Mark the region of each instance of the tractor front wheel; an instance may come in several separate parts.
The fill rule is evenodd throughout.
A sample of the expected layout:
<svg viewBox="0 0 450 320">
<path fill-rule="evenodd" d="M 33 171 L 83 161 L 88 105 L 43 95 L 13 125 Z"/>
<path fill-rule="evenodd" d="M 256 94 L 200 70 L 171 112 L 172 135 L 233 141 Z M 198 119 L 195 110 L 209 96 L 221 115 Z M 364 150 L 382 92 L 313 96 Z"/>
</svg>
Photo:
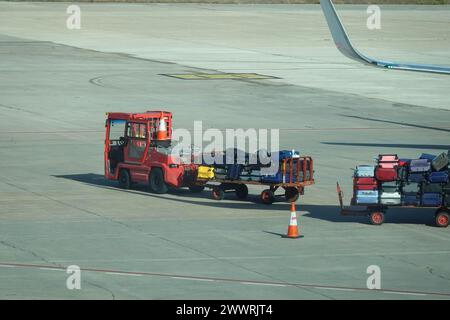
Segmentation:
<svg viewBox="0 0 450 320">
<path fill-rule="evenodd" d="M 168 192 L 168 185 L 165 183 L 164 176 L 162 169 L 158 168 L 153 168 L 150 174 L 149 182 L 149 186 L 151 191 L 157 194 L 163 194 Z"/>
</svg>

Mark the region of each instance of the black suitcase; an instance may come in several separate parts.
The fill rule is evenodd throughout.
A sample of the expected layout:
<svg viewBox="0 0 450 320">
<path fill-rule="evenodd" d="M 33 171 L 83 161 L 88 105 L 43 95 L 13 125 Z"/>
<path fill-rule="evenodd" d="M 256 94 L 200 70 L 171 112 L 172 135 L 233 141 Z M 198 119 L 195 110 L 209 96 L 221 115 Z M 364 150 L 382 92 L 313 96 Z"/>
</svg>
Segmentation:
<svg viewBox="0 0 450 320">
<path fill-rule="evenodd" d="M 431 183 L 429 184 L 424 183 L 422 187 L 422 192 L 425 193 L 442 193 L 443 191 L 442 185 L 440 184 Z"/>
<path fill-rule="evenodd" d="M 432 166 L 435 171 L 439 171 L 447 168 L 449 163 L 449 159 L 447 154 L 445 153 L 441 153 L 441 154 L 436 157 L 436 158 L 432 160 Z"/>
<path fill-rule="evenodd" d="M 446 194 L 444 200 L 444 205 L 448 208 L 450 208 L 450 194 Z"/>
<path fill-rule="evenodd" d="M 408 168 L 405 166 L 399 166 L 397 167 L 398 175 L 398 180 L 401 181 L 407 181 L 408 177 Z"/>
<path fill-rule="evenodd" d="M 444 184 L 442 187 L 444 193 L 450 194 L 450 183 L 446 183 L 448 184 Z"/>
<path fill-rule="evenodd" d="M 391 182 L 383 182 L 381 185 L 381 190 L 384 192 L 389 192 L 387 193 L 395 192 L 399 192 L 400 186 L 397 181 L 393 181 Z"/>
</svg>

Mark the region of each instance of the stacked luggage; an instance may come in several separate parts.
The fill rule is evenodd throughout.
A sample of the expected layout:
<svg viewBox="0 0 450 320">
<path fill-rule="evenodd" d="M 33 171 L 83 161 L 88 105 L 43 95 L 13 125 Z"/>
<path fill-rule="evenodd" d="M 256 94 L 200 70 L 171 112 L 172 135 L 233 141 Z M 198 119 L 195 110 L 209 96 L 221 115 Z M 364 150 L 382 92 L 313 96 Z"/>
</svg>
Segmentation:
<svg viewBox="0 0 450 320">
<path fill-rule="evenodd" d="M 275 184 L 284 183 L 288 181 L 299 182 L 311 179 L 309 171 L 310 162 L 302 163 L 306 160 L 300 159 L 299 151 L 293 150 L 283 150 L 278 152 L 278 171 L 273 174 L 264 174 L 264 167 L 270 167 L 271 163 L 263 165 L 257 157 L 257 163 L 250 163 L 250 154 L 244 154 L 245 158 L 245 163 L 241 164 L 237 163 L 237 152 L 234 148 L 225 152 L 223 156 L 223 164 L 213 164 L 209 166 L 205 164 L 199 167 L 198 178 L 202 180 L 211 179 L 235 181 L 248 181 L 259 182 L 269 184 Z M 226 164 L 227 152 L 231 152 L 235 162 L 234 164 Z M 304 165 L 308 168 L 307 173 L 305 178 L 302 169 Z M 211 171 L 205 168 L 212 169 L 215 175 L 211 176 Z M 273 153 L 271 156 L 273 162 L 275 158 Z M 290 159 L 298 160 L 290 162 Z"/>
<path fill-rule="evenodd" d="M 373 166 L 369 165 L 363 165 L 357 166 L 354 176 L 354 193 L 352 203 L 359 205 L 412 206 L 437 207 L 450 207 L 450 190 L 449 173 L 450 169 L 449 164 L 450 151 L 447 153 L 443 153 L 437 156 L 428 154 L 422 154 L 419 159 L 399 159 L 397 155 L 391 154 L 382 154 L 378 156 L 377 164 Z"/>
</svg>

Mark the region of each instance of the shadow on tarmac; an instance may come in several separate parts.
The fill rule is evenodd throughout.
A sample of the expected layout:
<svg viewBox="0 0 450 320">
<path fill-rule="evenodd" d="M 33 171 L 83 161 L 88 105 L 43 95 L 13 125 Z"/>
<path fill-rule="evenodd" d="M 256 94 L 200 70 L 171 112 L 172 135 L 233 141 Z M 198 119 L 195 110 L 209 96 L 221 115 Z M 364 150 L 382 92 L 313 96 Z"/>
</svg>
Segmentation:
<svg viewBox="0 0 450 320">
<path fill-rule="evenodd" d="M 450 150 L 450 145 L 435 145 L 413 144 L 394 144 L 372 143 L 358 143 L 336 142 L 321 142 L 321 144 L 332 145 L 349 146 L 362 147 L 360 146 L 367 147 L 378 147 L 395 148 L 418 149 L 425 149 L 446 150 Z"/>
<path fill-rule="evenodd" d="M 217 201 L 210 199 L 206 201 L 198 201 L 202 199 L 205 200 L 205 192 L 199 193 L 193 193 L 186 189 L 174 189 L 170 190 L 169 194 L 163 195 L 150 193 L 144 185 L 136 185 L 131 189 L 126 190 L 119 188 L 117 182 L 105 179 L 103 175 L 92 173 L 85 174 L 57 175 L 53 177 L 66 179 L 84 183 L 88 185 L 106 189 L 129 193 L 171 201 L 218 208 L 241 209 L 246 211 L 253 210 L 260 210 L 280 211 L 280 214 L 287 215 L 290 210 L 289 204 L 285 202 L 276 202 L 271 205 L 262 204 L 259 200 L 259 196 L 250 194 L 247 200 L 243 201 L 237 199 L 233 193 L 226 195 L 225 201 Z M 297 207 L 298 211 L 303 211 L 302 216 L 330 222 L 343 223 L 350 223 L 369 224 L 369 217 L 361 216 L 344 216 L 340 215 L 339 205 L 317 205 L 299 204 Z M 418 224 L 430 226 L 435 226 L 434 215 L 435 209 L 431 208 L 399 208 L 391 207 L 386 215 L 385 223 L 404 224 Z M 280 236 L 285 236 L 280 234 L 269 231 L 263 231 L 265 232 Z M 175 199 L 173 195 L 177 196 Z"/>
</svg>

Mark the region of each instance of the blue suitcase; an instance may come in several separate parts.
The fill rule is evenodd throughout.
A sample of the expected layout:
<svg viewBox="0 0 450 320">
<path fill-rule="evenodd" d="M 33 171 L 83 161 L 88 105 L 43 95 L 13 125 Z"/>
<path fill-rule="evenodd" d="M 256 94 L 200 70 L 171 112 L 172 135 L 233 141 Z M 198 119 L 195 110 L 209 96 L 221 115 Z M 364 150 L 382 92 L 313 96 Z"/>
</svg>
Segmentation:
<svg viewBox="0 0 450 320">
<path fill-rule="evenodd" d="M 428 181 L 431 183 L 446 183 L 449 181 L 449 177 L 448 172 L 444 171 L 440 171 L 442 172 L 431 172 L 428 176 Z"/>
<path fill-rule="evenodd" d="M 356 191 L 356 203 L 359 204 L 378 204 L 379 200 L 379 195 L 378 191 L 360 190 L 358 191 Z"/>
<path fill-rule="evenodd" d="M 229 165 L 227 169 L 227 178 L 231 180 L 238 180 L 241 173 L 243 169 L 243 165 L 241 164 L 232 164 L 234 165 Z"/>
<path fill-rule="evenodd" d="M 410 173 L 408 176 L 408 182 L 414 182 L 418 183 L 426 181 L 426 177 L 424 173 Z"/>
<path fill-rule="evenodd" d="M 420 204 L 420 199 L 417 193 L 404 193 L 402 196 L 402 204 L 406 206 L 419 206 Z"/>
<path fill-rule="evenodd" d="M 280 161 L 289 158 L 299 158 L 300 156 L 300 152 L 295 150 L 282 150 L 278 152 L 278 156 Z"/>
<path fill-rule="evenodd" d="M 422 199 L 421 203 L 423 206 L 427 206 L 438 207 L 442 205 L 442 194 L 438 193 L 423 193 L 422 195 Z"/>
<path fill-rule="evenodd" d="M 375 175 L 375 166 L 369 165 L 358 165 L 355 172 L 355 177 L 374 177 Z"/>
<path fill-rule="evenodd" d="M 430 160 L 426 159 L 414 159 L 416 160 L 411 160 L 410 165 L 410 172 L 413 173 L 421 173 L 430 171 L 431 167 L 431 163 Z"/>
<path fill-rule="evenodd" d="M 437 157 L 434 155 L 430 154 L 422 153 L 420 157 L 418 158 L 421 159 L 426 159 L 430 161 L 432 161 Z"/>
</svg>

